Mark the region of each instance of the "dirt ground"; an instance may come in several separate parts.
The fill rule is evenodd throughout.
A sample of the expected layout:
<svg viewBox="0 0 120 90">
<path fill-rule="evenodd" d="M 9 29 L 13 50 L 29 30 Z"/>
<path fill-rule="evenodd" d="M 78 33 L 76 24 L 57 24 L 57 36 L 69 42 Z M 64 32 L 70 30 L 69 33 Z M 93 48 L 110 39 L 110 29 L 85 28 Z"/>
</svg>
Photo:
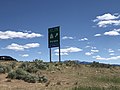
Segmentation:
<svg viewBox="0 0 120 90">
<path fill-rule="evenodd" d="M 22 80 L 13 80 L 6 78 L 7 76 L 7 74 L 0 74 L 0 90 L 57 90 L 55 89 L 60 90 L 67 89 L 71 87 L 75 84 L 76 84 L 75 79 L 77 79 L 73 77 L 75 76 L 72 77 L 68 75 L 66 75 L 66 72 L 69 72 L 65 70 L 63 71 L 58 70 L 56 71 L 41 71 L 40 73 L 48 78 L 48 82 L 46 83 L 29 83 L 25 82 Z"/>
<path fill-rule="evenodd" d="M 106 87 L 115 86 L 120 87 L 120 83 L 119 82 L 115 82 L 115 83 L 111 81 L 105 82 L 107 81 L 102 81 L 98 80 L 97 82 L 94 78 L 101 77 L 111 77 L 109 78 L 116 77 L 120 77 L 120 67 L 112 68 L 92 68 L 88 66 L 84 65 L 80 65 L 79 67 L 70 67 L 64 66 L 56 67 L 56 69 L 52 69 L 52 68 L 48 70 L 41 70 L 39 73 L 43 75 L 48 78 L 48 79 L 47 83 L 29 83 L 25 82 L 22 80 L 13 80 L 6 78 L 7 74 L 0 74 L 0 90 L 70 90 L 74 87 L 79 86 L 85 87 L 83 86 L 98 87 Z"/>
</svg>

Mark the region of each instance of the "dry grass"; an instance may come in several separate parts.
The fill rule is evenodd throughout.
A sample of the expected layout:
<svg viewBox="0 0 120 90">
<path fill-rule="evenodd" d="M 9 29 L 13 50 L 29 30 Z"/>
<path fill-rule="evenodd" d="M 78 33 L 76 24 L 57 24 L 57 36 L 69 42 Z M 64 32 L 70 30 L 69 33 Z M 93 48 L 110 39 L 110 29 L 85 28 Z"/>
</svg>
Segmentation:
<svg viewBox="0 0 120 90">
<path fill-rule="evenodd" d="M 88 65 L 81 65 L 71 66 L 67 66 L 64 64 L 60 65 L 50 64 L 48 69 L 46 70 L 40 70 L 39 73 L 47 77 L 48 78 L 48 82 L 46 83 L 28 83 L 21 80 L 12 80 L 8 82 L 8 81 L 5 77 L 8 75 L 6 74 L 0 74 L 0 90 L 72 90 L 72 88 L 77 87 L 93 87 L 104 88 L 115 87 L 119 88 L 120 86 L 120 67 L 102 68 L 93 68 Z M 19 62 L 15 65 L 19 65 L 20 64 Z M 1 62 L 5 64 L 6 64 L 5 62 Z M 75 90 L 79 90 L 81 89 L 77 89 Z M 84 89 L 82 90 L 86 90 L 88 89 Z M 6 63 L 8 64 L 8 62 Z"/>
</svg>

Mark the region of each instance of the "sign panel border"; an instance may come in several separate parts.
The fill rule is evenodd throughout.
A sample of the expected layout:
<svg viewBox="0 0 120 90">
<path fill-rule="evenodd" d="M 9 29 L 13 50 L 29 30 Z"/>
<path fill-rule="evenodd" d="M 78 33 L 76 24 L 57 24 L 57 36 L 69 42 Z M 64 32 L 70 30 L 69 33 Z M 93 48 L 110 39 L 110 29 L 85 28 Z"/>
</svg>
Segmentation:
<svg viewBox="0 0 120 90">
<path fill-rule="evenodd" d="M 56 27 L 48 28 L 48 48 L 60 47 L 60 26 L 58 26 Z"/>
</svg>

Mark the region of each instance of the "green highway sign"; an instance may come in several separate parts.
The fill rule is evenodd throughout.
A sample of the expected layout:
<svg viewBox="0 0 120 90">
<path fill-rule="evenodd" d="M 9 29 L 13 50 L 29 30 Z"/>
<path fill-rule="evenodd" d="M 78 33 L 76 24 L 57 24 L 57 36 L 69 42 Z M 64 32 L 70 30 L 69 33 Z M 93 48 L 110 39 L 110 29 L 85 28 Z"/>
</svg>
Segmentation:
<svg viewBox="0 0 120 90">
<path fill-rule="evenodd" d="M 60 27 L 58 26 L 59 27 L 48 28 L 48 47 L 51 48 L 56 47 L 60 47 Z"/>
</svg>

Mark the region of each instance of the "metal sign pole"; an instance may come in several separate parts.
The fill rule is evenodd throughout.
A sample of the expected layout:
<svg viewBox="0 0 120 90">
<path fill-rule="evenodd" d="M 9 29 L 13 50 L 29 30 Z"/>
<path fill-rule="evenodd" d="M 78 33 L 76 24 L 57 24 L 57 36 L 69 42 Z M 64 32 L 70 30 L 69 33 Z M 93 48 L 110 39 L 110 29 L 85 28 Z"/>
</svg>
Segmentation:
<svg viewBox="0 0 120 90">
<path fill-rule="evenodd" d="M 60 47 L 61 49 L 60 44 L 60 29 L 59 31 L 59 62 L 61 62 L 61 50 Z M 59 28 L 60 28 L 60 27 L 59 26 Z"/>
<path fill-rule="evenodd" d="M 60 51 L 60 45 L 59 47 L 59 62 L 61 62 L 61 58 Z"/>
<path fill-rule="evenodd" d="M 50 62 L 52 62 L 51 57 L 51 48 L 49 48 L 50 50 Z"/>
</svg>

